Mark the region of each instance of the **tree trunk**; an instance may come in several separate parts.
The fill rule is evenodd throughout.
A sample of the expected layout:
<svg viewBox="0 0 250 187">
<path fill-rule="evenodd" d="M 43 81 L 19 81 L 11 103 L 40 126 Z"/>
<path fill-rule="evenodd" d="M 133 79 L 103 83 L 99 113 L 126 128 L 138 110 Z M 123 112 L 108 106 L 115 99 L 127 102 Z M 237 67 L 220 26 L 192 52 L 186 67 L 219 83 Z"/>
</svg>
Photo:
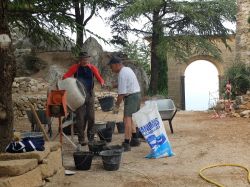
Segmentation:
<svg viewBox="0 0 250 187">
<path fill-rule="evenodd" d="M 168 66 L 166 58 L 164 57 L 165 58 L 160 58 L 159 61 L 159 66 L 158 75 L 159 73 L 158 82 L 158 92 L 164 95 L 167 95 L 168 93 Z"/>
<path fill-rule="evenodd" d="M 75 17 L 76 15 L 75 19 L 77 32 L 76 30 L 76 45 L 78 49 L 82 49 L 83 45 L 84 36 L 83 33 L 84 33 L 83 30 L 84 11 L 82 3 L 78 3 L 80 2 L 78 0 L 74 2 L 75 12 Z"/>
<path fill-rule="evenodd" d="M 0 152 L 3 152 L 8 144 L 12 140 L 13 134 L 13 115 L 12 94 L 12 84 L 14 79 L 15 73 L 15 69 L 16 65 L 15 63 L 13 51 L 10 45 L 8 49 L 4 49 L 0 47 L 0 102 Z M 7 14 L 6 16 L 5 12 L 7 9 L 7 0 L 0 0 L 0 34 L 6 34 L 10 36 L 10 33 L 7 22 Z"/>
<path fill-rule="evenodd" d="M 160 82 L 159 81 L 159 77 L 161 76 L 159 73 L 161 59 L 162 59 L 157 52 L 157 48 L 161 38 L 163 31 L 162 33 L 161 21 L 159 15 L 159 11 L 154 11 L 153 16 L 153 27 L 152 25 L 153 30 L 151 48 L 151 75 L 150 86 L 150 90 L 151 94 L 157 94 Z"/>
</svg>

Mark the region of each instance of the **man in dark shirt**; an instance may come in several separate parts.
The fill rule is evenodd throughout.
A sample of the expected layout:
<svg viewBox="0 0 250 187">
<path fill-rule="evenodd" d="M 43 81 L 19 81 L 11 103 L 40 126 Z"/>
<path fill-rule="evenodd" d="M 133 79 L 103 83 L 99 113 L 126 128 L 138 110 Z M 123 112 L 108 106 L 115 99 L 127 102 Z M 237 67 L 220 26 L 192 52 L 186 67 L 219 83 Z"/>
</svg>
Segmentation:
<svg viewBox="0 0 250 187">
<path fill-rule="evenodd" d="M 86 124 L 88 123 L 87 132 L 87 136 L 89 141 L 93 141 L 94 139 L 94 133 L 95 133 L 93 128 L 95 121 L 94 97 L 94 90 L 93 92 L 94 84 L 94 77 L 97 77 L 96 78 L 101 85 L 102 86 L 104 86 L 104 81 L 99 72 L 96 66 L 90 64 L 90 56 L 86 53 L 88 52 L 81 52 L 79 55 L 79 59 L 77 64 L 72 65 L 66 73 L 64 74 L 63 79 L 73 76 L 83 84 L 85 88 L 86 93 L 86 97 L 85 104 L 80 107 L 75 111 L 76 117 L 76 128 L 78 132 L 78 139 L 79 143 L 83 146 L 86 145 L 84 133 L 86 128 Z"/>
</svg>

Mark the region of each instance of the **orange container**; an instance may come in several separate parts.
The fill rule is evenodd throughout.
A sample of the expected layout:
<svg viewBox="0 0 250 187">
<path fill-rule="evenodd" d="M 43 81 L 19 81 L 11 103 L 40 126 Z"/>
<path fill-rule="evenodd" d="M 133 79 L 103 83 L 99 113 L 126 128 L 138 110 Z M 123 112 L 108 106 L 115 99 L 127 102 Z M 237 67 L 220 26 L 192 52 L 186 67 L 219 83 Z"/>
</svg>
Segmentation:
<svg viewBox="0 0 250 187">
<path fill-rule="evenodd" d="M 48 94 L 46 110 L 47 116 L 54 117 L 66 116 L 67 112 L 66 92 L 65 90 L 64 90 L 50 90 L 52 91 Z"/>
</svg>

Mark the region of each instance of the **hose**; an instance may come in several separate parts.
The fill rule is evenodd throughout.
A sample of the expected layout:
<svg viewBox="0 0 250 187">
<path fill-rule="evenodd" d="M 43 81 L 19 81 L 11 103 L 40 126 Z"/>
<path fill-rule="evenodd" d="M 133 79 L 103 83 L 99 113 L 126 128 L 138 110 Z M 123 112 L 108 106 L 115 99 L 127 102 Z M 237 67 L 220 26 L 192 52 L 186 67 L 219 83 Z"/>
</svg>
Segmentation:
<svg viewBox="0 0 250 187">
<path fill-rule="evenodd" d="M 248 183 L 250 183 L 250 173 L 249 169 L 241 165 L 237 164 L 214 164 L 216 165 L 211 165 L 201 169 L 199 172 L 199 176 L 206 181 L 219 187 L 224 187 L 223 185 L 216 182 L 215 181 L 208 178 L 203 175 L 202 173 L 204 170 L 216 167 L 228 166 L 239 167 L 245 169 L 248 173 Z"/>
</svg>

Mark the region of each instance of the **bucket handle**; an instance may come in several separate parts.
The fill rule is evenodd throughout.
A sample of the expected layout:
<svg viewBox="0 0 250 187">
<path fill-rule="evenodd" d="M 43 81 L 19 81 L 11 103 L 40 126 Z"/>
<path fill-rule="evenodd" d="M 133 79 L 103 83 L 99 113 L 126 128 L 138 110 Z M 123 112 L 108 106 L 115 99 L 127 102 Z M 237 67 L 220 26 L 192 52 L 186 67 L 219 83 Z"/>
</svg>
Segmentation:
<svg viewBox="0 0 250 187">
<path fill-rule="evenodd" d="M 97 129 L 98 135 L 105 140 L 106 139 L 101 131 L 102 130 Z M 110 126 L 110 128 L 111 128 L 111 127 Z"/>
</svg>

